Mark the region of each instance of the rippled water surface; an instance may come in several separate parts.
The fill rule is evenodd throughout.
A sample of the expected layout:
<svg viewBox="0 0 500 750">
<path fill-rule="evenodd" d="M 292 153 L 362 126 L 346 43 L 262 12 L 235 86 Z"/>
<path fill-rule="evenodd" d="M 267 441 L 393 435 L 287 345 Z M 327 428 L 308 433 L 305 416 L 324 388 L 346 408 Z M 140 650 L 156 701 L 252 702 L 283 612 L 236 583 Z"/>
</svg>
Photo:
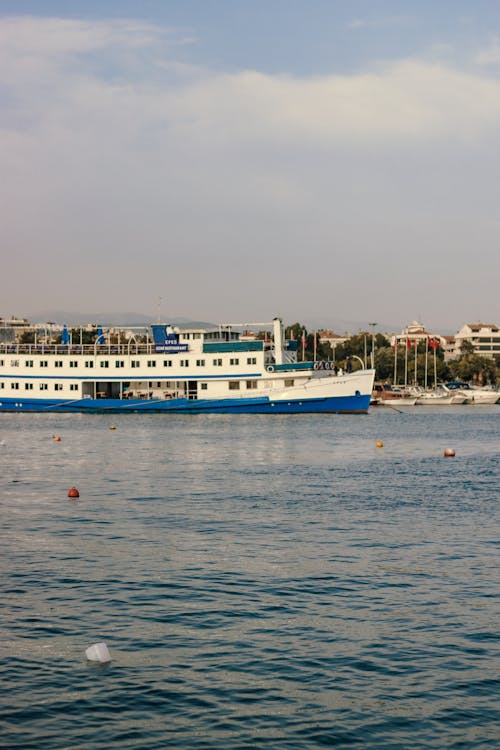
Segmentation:
<svg viewBox="0 0 500 750">
<path fill-rule="evenodd" d="M 474 748 L 500 747 L 499 672 L 500 410 L 500 406 L 372 411 L 369 416 L 199 416 L 125 415 L 113 418 L 88 415 L 0 415 L 1 616 L 0 623 L 0 747 L 29 749 L 220 748 Z M 114 660 L 106 666 L 87 662 L 84 649 L 104 639 Z M 68 489 L 75 484 L 81 493 L 78 500 L 67 499 Z M 447 447 L 455 448 L 456 458 L 442 457 Z"/>
</svg>

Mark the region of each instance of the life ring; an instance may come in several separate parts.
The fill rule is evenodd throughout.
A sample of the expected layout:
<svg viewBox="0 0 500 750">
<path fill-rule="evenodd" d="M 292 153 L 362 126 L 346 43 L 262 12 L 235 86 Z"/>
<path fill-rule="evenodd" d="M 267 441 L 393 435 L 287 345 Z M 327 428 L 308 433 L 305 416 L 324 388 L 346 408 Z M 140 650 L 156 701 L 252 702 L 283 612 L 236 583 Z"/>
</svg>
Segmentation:
<svg viewBox="0 0 500 750">
<path fill-rule="evenodd" d="M 274 372 L 274 366 L 272 365 L 270 365 L 266 367 L 267 372 Z"/>
<path fill-rule="evenodd" d="M 318 370 L 319 368 L 319 364 L 318 362 L 314 362 L 313 368 L 314 370 Z"/>
</svg>

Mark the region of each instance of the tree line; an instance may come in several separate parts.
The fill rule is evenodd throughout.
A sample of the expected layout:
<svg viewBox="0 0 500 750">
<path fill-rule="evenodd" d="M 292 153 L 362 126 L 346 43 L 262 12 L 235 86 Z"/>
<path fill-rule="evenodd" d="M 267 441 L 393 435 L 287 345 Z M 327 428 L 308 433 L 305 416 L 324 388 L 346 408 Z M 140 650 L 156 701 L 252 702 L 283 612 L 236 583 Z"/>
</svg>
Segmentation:
<svg viewBox="0 0 500 750">
<path fill-rule="evenodd" d="M 409 348 L 401 343 L 395 351 L 389 339 L 380 332 L 373 336 L 374 361 L 377 380 L 394 384 L 403 383 L 406 371 L 407 383 L 415 384 L 415 372 L 418 384 L 424 385 L 426 370 L 428 384 L 432 384 L 435 376 L 438 382 L 461 380 L 482 385 L 490 384 L 494 385 L 500 382 L 500 357 L 493 358 L 480 356 L 474 353 L 473 346 L 468 340 L 463 342 L 459 358 L 445 362 L 443 348 L 432 349 L 426 341 L 418 341 L 416 349 L 414 341 Z M 345 370 L 361 368 L 358 358 L 370 366 L 372 349 L 372 332 L 360 332 L 349 337 L 346 341 L 335 346 L 334 358 L 336 366 Z M 304 357 L 305 361 L 313 361 L 316 350 L 316 360 L 332 361 L 333 355 L 332 346 L 328 343 L 320 343 L 318 333 L 310 332 L 298 322 L 286 329 L 286 337 L 295 339 L 298 343 L 298 359 L 302 360 L 303 347 L 302 342 L 305 337 Z M 393 380 L 396 372 L 396 383 Z M 415 368 L 415 355 L 417 359 Z"/>
</svg>

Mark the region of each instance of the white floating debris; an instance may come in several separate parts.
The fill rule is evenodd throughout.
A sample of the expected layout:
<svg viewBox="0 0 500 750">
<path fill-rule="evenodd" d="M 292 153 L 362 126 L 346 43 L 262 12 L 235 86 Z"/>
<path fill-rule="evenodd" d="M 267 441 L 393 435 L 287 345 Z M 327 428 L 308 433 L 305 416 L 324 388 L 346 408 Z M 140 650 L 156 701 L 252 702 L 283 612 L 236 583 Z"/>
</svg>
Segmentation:
<svg viewBox="0 0 500 750">
<path fill-rule="evenodd" d="M 107 646 L 105 642 L 100 642 L 93 645 L 86 649 L 85 653 L 88 660 L 93 661 L 104 663 L 111 661 L 111 657 Z"/>
</svg>

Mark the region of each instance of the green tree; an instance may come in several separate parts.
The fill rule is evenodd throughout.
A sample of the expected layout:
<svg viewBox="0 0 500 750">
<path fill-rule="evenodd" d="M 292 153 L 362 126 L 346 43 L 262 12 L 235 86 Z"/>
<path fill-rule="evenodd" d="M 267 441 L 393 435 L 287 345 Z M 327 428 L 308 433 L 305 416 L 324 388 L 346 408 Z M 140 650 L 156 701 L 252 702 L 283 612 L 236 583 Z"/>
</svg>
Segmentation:
<svg viewBox="0 0 500 750">
<path fill-rule="evenodd" d="M 21 333 L 21 334 L 19 338 L 19 343 L 24 344 L 33 344 L 35 341 L 35 331 L 31 330 L 26 330 Z"/>
<path fill-rule="evenodd" d="M 450 363 L 450 369 L 454 377 L 469 382 L 473 382 L 480 385 L 487 384 L 496 384 L 497 378 L 497 368 L 494 360 L 492 359 L 473 354 L 468 354 Z"/>
</svg>

